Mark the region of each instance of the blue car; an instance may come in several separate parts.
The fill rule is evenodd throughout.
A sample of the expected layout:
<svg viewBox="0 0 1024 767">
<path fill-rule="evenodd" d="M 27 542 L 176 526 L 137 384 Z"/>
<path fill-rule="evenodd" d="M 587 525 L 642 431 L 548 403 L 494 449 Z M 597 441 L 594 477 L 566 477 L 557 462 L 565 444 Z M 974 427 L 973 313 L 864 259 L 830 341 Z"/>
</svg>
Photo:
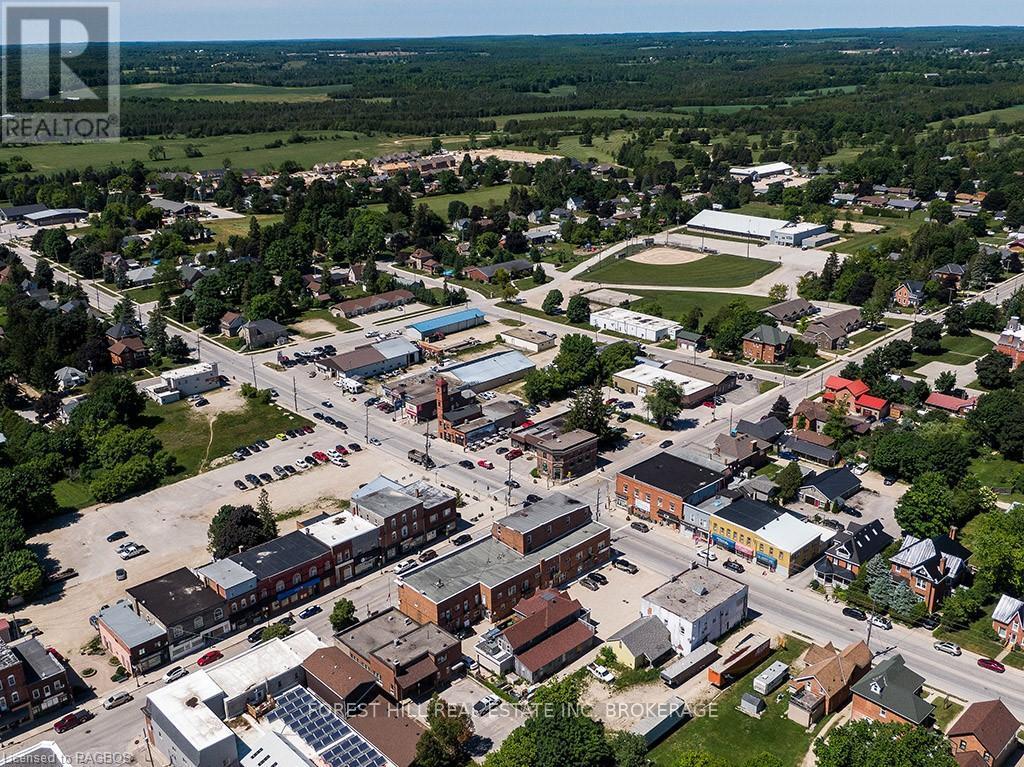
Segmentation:
<svg viewBox="0 0 1024 767">
<path fill-rule="evenodd" d="M 299 613 L 299 619 L 306 619 L 311 617 L 321 612 L 322 608 L 316 605 L 313 605 L 303 610 Z"/>
</svg>

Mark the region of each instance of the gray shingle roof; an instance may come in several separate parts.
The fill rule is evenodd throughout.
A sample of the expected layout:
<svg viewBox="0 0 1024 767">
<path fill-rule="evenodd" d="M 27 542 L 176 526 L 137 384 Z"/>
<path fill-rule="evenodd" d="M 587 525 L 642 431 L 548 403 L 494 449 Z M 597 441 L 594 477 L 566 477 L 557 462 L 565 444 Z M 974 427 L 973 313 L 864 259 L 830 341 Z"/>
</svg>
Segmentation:
<svg viewBox="0 0 1024 767">
<path fill-rule="evenodd" d="M 929 718 L 936 708 L 922 699 L 918 694 L 925 680 L 922 676 L 906 667 L 904 659 L 901 655 L 895 655 L 878 665 L 850 688 L 854 693 L 916 724 L 920 724 Z"/>
<path fill-rule="evenodd" d="M 749 340 L 775 346 L 785 345 L 791 338 L 790 334 L 773 326 L 764 324 L 758 326 L 747 333 L 743 337 L 744 340 Z"/>
<path fill-rule="evenodd" d="M 645 657 L 649 663 L 653 663 L 672 650 L 671 636 L 669 631 L 659 618 L 652 616 L 643 616 L 612 635 L 607 641 L 621 641 L 634 657 Z"/>
</svg>

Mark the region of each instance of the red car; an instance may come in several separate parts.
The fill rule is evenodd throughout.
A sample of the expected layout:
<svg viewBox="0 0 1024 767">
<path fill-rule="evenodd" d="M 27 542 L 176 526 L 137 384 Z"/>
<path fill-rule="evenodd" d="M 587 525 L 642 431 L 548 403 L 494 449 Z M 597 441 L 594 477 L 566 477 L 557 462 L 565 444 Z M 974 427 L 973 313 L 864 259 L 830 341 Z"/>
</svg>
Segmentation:
<svg viewBox="0 0 1024 767">
<path fill-rule="evenodd" d="M 997 660 L 986 658 L 979 658 L 977 662 L 978 666 L 998 673 L 1005 673 L 1005 666 Z"/>
<path fill-rule="evenodd" d="M 197 665 L 201 667 L 208 665 L 224 657 L 221 651 L 214 649 L 207 652 L 198 659 Z"/>
<path fill-rule="evenodd" d="M 493 469 L 493 463 L 488 460 L 484 459 L 477 460 L 477 465 L 482 468 L 489 469 Z"/>
<path fill-rule="evenodd" d="M 57 721 L 54 725 L 54 731 L 59 734 L 63 733 L 88 721 L 94 718 L 94 714 L 85 710 L 80 710 L 68 714 Z"/>
<path fill-rule="evenodd" d="M 505 454 L 506 460 L 513 460 L 523 455 L 522 449 L 517 448 L 513 448 Z"/>
<path fill-rule="evenodd" d="M 312 434 L 314 431 L 314 427 L 310 424 L 311 425 L 306 425 L 302 427 L 299 427 L 307 434 Z"/>
<path fill-rule="evenodd" d="M 345 456 L 349 454 L 348 449 L 343 445 L 339 444 L 335 446 L 336 453 L 337 451 L 341 456 Z"/>
<path fill-rule="evenodd" d="M 67 664 L 66 658 L 58 651 L 52 647 L 46 648 L 46 652 L 59 662 L 62 664 Z"/>
<path fill-rule="evenodd" d="M 329 459 L 325 452 L 320 451 L 316 451 L 312 453 L 312 454 L 315 459 L 321 463 L 326 463 Z"/>
<path fill-rule="evenodd" d="M 527 428 L 531 427 L 535 425 L 533 421 L 531 420 L 526 420 L 519 426 L 522 428 Z"/>
<path fill-rule="evenodd" d="M 705 407 L 711 408 L 714 409 L 716 404 L 712 401 L 705 401 L 701 404 Z"/>
</svg>

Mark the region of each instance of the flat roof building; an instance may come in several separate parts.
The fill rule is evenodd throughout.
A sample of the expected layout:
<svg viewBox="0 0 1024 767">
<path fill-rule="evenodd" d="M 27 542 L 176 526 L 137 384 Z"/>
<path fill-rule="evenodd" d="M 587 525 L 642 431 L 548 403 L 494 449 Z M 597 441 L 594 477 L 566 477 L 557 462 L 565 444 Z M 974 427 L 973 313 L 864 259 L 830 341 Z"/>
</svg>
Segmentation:
<svg viewBox="0 0 1024 767">
<path fill-rule="evenodd" d="M 681 324 L 669 319 L 639 313 L 620 307 L 610 307 L 591 314 L 590 319 L 590 324 L 595 327 L 612 331 L 651 342 L 657 342 L 668 339 L 675 339 L 677 333 L 683 329 Z"/>
<path fill-rule="evenodd" d="M 747 237 L 786 246 L 800 246 L 806 238 L 828 232 L 828 226 L 809 222 L 797 223 L 788 221 L 705 209 L 692 218 L 687 224 L 687 229 L 731 236 Z"/>
<path fill-rule="evenodd" d="M 504 350 L 496 352 L 474 360 L 459 362 L 440 368 L 438 372 L 456 381 L 458 387 L 467 387 L 476 392 L 486 391 L 523 378 L 537 367 L 519 351 Z"/>
<path fill-rule="evenodd" d="M 514 431 L 511 436 L 512 445 L 535 454 L 537 472 L 553 481 L 559 483 L 587 474 L 596 468 L 598 453 L 598 435 L 582 429 L 564 430 L 564 414 L 560 414 L 542 422 Z"/>
<path fill-rule="evenodd" d="M 406 326 L 408 336 L 416 341 L 427 340 L 443 335 L 447 335 L 481 325 L 486 323 L 485 315 L 479 309 L 468 309 L 420 321 Z"/>
<path fill-rule="evenodd" d="M 712 512 L 710 521 L 711 537 L 716 546 L 755 562 L 768 569 L 788 577 L 810 565 L 822 554 L 836 531 L 812 524 L 781 507 L 744 497 L 740 498 Z"/>
<path fill-rule="evenodd" d="M 746 616 L 748 593 L 748 586 L 711 569 L 696 567 L 686 571 L 644 595 L 641 600 L 641 615 L 657 617 L 669 629 L 672 645 L 681 655 L 687 655 L 707 642 L 713 642 L 743 622 Z"/>
<path fill-rule="evenodd" d="M 709 399 L 713 399 L 720 389 L 712 382 L 697 378 L 666 368 L 660 368 L 646 364 L 640 364 L 613 374 L 613 384 L 627 394 L 644 398 L 660 379 L 670 381 L 676 385 L 682 395 L 681 406 L 685 408 L 695 407 Z"/>
<path fill-rule="evenodd" d="M 554 334 L 541 333 L 524 328 L 503 328 L 500 333 L 502 342 L 511 347 L 530 353 L 537 353 L 554 347 L 556 342 Z"/>
</svg>

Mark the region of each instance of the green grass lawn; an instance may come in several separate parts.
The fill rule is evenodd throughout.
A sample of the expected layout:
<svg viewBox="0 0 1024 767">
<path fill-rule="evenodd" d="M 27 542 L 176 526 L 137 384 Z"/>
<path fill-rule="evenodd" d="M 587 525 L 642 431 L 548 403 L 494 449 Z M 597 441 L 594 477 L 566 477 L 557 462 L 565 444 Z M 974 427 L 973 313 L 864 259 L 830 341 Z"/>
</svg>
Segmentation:
<svg viewBox="0 0 1024 767">
<path fill-rule="evenodd" d="M 121 86 L 121 98 L 153 98 L 210 100 L 229 102 L 247 101 L 281 103 L 291 103 L 317 101 L 326 101 L 331 98 L 332 93 L 349 90 L 350 86 L 345 84 L 326 86 L 298 87 L 261 85 L 249 83 L 197 83 L 175 84 L 153 82 L 132 84 Z"/>
<path fill-rule="evenodd" d="M 231 236 L 248 236 L 250 221 L 254 216 L 261 227 L 281 222 L 283 218 L 283 214 L 257 214 L 253 216 L 247 216 L 239 218 L 222 219 L 204 222 L 204 225 L 212 231 L 214 236 L 213 242 L 200 243 L 192 248 L 197 251 L 206 251 L 215 248 L 218 241 L 226 244 Z"/>
<path fill-rule="evenodd" d="M 904 372 L 914 372 L 928 363 L 937 361 L 953 365 L 966 365 L 971 364 L 991 350 L 994 344 L 988 339 L 973 334 L 968 336 L 959 337 L 953 336 L 944 336 L 941 341 L 943 353 L 935 355 L 926 355 L 914 351 L 912 364 L 904 368 Z"/>
<path fill-rule="evenodd" d="M 1017 650 L 1013 650 L 1001 661 L 1006 665 L 1018 669 L 1024 669 L 1024 651 Z"/>
<path fill-rule="evenodd" d="M 846 350 L 854 350 L 870 344 L 887 333 L 893 330 L 904 326 L 910 322 L 909 320 L 885 318 L 884 321 L 885 328 L 879 330 L 869 329 L 861 330 L 856 332 L 849 337 L 849 344 Z"/>
<path fill-rule="evenodd" d="M 427 196 L 413 200 L 414 207 L 423 204 L 446 221 L 448 220 L 448 206 L 453 201 L 460 200 L 470 207 L 477 205 L 485 209 L 494 205 L 498 205 L 506 201 L 510 194 L 512 186 L 508 183 L 496 186 L 480 187 L 464 192 L 455 194 Z M 387 206 L 383 202 L 368 206 L 370 210 L 386 212 Z"/>
<path fill-rule="evenodd" d="M 982 484 L 998 491 L 1001 500 L 1012 501 L 1024 501 L 1024 495 L 1011 491 L 1015 477 L 1024 471 L 1024 465 L 1016 461 L 1007 459 L 997 453 L 978 456 L 970 463 L 970 471 Z"/>
<path fill-rule="evenodd" d="M 725 293 L 675 291 L 654 291 L 638 290 L 632 292 L 645 298 L 657 300 L 663 310 L 663 317 L 680 320 L 695 306 L 699 306 L 703 311 L 702 326 L 723 307 L 736 300 L 743 300 L 749 307 L 758 310 L 768 306 L 773 303 L 768 297 Z"/>
<path fill-rule="evenodd" d="M 671 265 L 644 264 L 626 259 L 616 259 L 602 263 L 584 273 L 579 279 L 606 284 L 623 284 L 683 287 L 739 287 L 748 285 L 778 268 L 778 264 L 760 259 L 721 254 L 706 256 L 690 263 Z"/>
<path fill-rule="evenodd" d="M 995 658 L 1003 649 L 1002 645 L 995 637 L 992 627 L 991 613 L 994 606 L 994 601 L 985 605 L 980 616 L 967 627 L 955 630 L 951 630 L 941 626 L 934 631 L 934 638 L 955 642 L 965 649 L 986 657 Z"/>
<path fill-rule="evenodd" d="M 548 315 L 538 309 L 520 304 L 515 304 L 507 302 L 499 302 L 497 306 L 523 315 L 532 316 L 568 326 L 591 330 L 594 330 L 588 323 L 578 324 L 570 323 L 567 319 L 564 314 L 552 315 Z"/>
<path fill-rule="evenodd" d="M 53 493 L 59 507 L 66 509 L 81 509 L 93 505 L 96 501 L 87 483 L 63 479 L 53 485 Z"/>
<path fill-rule="evenodd" d="M 149 286 L 145 287 L 134 288 L 126 290 L 125 294 L 138 304 L 145 304 L 150 302 L 157 301 L 160 297 L 160 291 L 157 287 Z M 170 294 L 172 303 L 175 295 L 180 294 L 181 290 L 179 289 Z"/>
<path fill-rule="evenodd" d="M 877 232 L 854 233 L 846 234 L 841 231 L 846 218 L 844 212 L 840 212 L 833 225 L 833 230 L 839 233 L 844 241 L 836 245 L 826 247 L 825 250 L 851 254 L 868 251 L 882 239 L 891 236 L 899 236 L 907 238 L 923 224 L 928 212 L 922 208 L 908 216 L 894 218 L 865 216 L 857 214 L 850 214 L 851 222 L 862 222 L 883 227 Z"/>
<path fill-rule="evenodd" d="M 935 722 L 940 731 L 945 732 L 946 730 L 960 714 L 963 710 L 963 706 L 944 695 L 938 695 L 929 702 L 936 706 L 935 715 Z"/>
<path fill-rule="evenodd" d="M 689 721 L 650 752 L 649 756 L 657 767 L 675 767 L 682 753 L 693 750 L 706 751 L 730 764 L 743 765 L 764 751 L 771 753 L 786 767 L 795 767 L 800 764 L 816 733 L 827 719 L 822 719 L 810 734 L 797 724 L 786 717 L 788 694 L 779 703 L 775 702 L 776 692 L 764 698 L 768 708 L 761 719 L 753 719 L 737 710 L 742 693 L 751 692 L 754 677 L 774 662 L 792 663 L 808 645 L 791 637 L 787 637 L 787 647 L 776 652 L 767 660 L 732 685 L 716 701 L 716 716 L 699 717 Z"/>
<path fill-rule="evenodd" d="M 144 413 L 146 424 L 161 441 L 165 449 L 174 456 L 183 470 L 165 479 L 165 485 L 196 474 L 206 468 L 211 460 L 231 454 L 236 447 L 262 439 L 272 439 L 276 433 L 310 422 L 278 407 L 250 401 L 237 410 L 219 413 L 213 420 L 212 431 L 208 417 L 185 400 L 162 406 L 149 402 Z"/>
</svg>

